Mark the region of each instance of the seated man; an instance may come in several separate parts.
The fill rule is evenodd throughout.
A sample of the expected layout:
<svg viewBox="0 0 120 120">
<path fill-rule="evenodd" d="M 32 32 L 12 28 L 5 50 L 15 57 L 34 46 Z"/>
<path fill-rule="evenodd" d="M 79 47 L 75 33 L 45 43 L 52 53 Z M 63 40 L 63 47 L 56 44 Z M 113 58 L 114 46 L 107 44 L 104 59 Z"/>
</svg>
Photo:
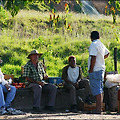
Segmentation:
<svg viewBox="0 0 120 120">
<path fill-rule="evenodd" d="M 85 92 L 87 97 L 86 96 L 86 101 L 88 104 L 92 104 L 91 103 L 89 100 L 89 95 L 91 95 L 89 83 L 89 80 L 85 79 L 86 80 L 83 80 L 81 67 L 77 65 L 76 64 L 76 58 L 74 56 L 70 56 L 68 60 L 69 64 L 70 65 L 65 66 L 63 69 L 62 74 L 62 78 L 65 82 L 64 84 L 64 88 L 69 91 L 70 97 L 71 108 L 70 111 L 73 112 L 77 112 L 76 101 L 76 89 L 80 89 L 85 88 Z"/>
<path fill-rule="evenodd" d="M 19 114 L 23 114 L 23 112 L 19 110 L 14 109 L 11 107 L 11 103 L 13 100 L 15 96 L 16 92 L 16 88 L 13 86 L 8 84 L 8 83 L 4 78 L 4 76 L 2 72 L 1 73 L 1 68 L 0 70 L 0 115 L 9 114 L 15 114 L 13 115 Z M 5 101 L 4 94 L 5 92 L 6 94 L 6 99 Z M 0 60 L 0 63 L 2 63 L 2 60 Z"/>
<path fill-rule="evenodd" d="M 46 83 L 44 80 L 49 78 L 48 77 L 45 73 L 44 67 L 43 67 L 42 63 L 38 61 L 39 57 L 43 54 L 39 54 L 37 50 L 33 50 L 28 56 L 27 58 L 30 59 L 26 64 L 24 67 L 23 76 L 24 78 L 25 76 L 26 82 L 26 88 L 31 88 L 34 94 L 33 97 L 34 95 L 33 111 L 38 112 L 42 111 L 41 110 L 40 108 L 41 98 L 42 91 L 48 93 L 48 103 L 46 107 L 45 106 L 45 110 L 49 111 L 53 111 L 53 112 L 55 111 L 54 107 L 56 95 L 57 89 L 55 85 Z"/>
</svg>

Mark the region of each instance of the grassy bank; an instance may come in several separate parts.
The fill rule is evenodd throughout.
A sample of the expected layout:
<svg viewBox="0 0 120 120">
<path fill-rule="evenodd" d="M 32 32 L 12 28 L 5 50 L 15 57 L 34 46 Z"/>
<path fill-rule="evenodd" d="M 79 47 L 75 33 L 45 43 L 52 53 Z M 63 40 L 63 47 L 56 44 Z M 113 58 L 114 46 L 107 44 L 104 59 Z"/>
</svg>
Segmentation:
<svg viewBox="0 0 120 120">
<path fill-rule="evenodd" d="M 53 15 L 52 14 L 48 12 L 39 12 L 33 11 L 29 10 L 31 11 L 20 11 L 18 15 L 13 18 L 12 18 L 8 15 L 4 21 L 5 22 L 1 22 L 0 37 L 1 44 L 0 45 L 1 52 L 0 53 L 3 56 L 1 57 L 4 61 L 2 65 L 1 63 L 1 68 L 4 73 L 9 74 L 14 74 L 16 78 L 17 76 L 18 78 L 21 74 L 21 66 L 25 64 L 26 63 L 28 59 L 26 57 L 31 50 L 36 49 L 40 52 L 44 53 L 44 54 L 41 59 L 42 61 L 43 57 L 44 57 L 47 68 L 47 72 L 49 76 L 61 76 L 61 72 L 63 67 L 67 64 L 68 56 L 72 55 L 76 56 L 77 60 L 77 63 L 82 66 L 83 74 L 85 76 L 87 76 L 87 71 L 88 53 L 88 49 L 91 42 L 90 39 L 90 35 L 91 31 L 95 30 L 99 31 L 101 39 L 101 40 L 106 46 L 110 51 L 110 55 L 108 59 L 106 59 L 106 71 L 114 71 L 114 48 L 117 47 L 118 49 L 118 72 L 120 72 L 120 58 L 119 54 L 120 48 L 120 42 L 116 40 L 120 38 L 120 21 L 119 23 L 120 19 L 117 15 L 117 22 L 113 27 L 112 18 L 111 16 L 105 17 L 107 16 L 89 16 L 81 14 L 77 14 L 72 12 L 68 14 L 64 13 L 56 13 L 56 17 L 58 14 L 60 17 L 58 22 L 56 26 L 53 22 L 49 22 L 49 14 Z M 70 30 L 66 28 L 64 22 L 66 16 L 67 18 L 67 27 L 70 23 L 71 28 Z"/>
</svg>

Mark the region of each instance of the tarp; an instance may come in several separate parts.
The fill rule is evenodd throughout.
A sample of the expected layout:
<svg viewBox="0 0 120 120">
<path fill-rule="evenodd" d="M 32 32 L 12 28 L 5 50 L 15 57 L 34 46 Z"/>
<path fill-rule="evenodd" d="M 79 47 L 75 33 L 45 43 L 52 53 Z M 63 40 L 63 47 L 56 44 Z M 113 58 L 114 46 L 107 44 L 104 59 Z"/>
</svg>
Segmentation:
<svg viewBox="0 0 120 120">
<path fill-rule="evenodd" d="M 80 1 L 82 4 L 82 8 L 81 8 L 83 13 L 85 14 L 92 15 L 100 15 L 100 14 L 90 1 L 86 0 L 80 0 Z"/>
</svg>

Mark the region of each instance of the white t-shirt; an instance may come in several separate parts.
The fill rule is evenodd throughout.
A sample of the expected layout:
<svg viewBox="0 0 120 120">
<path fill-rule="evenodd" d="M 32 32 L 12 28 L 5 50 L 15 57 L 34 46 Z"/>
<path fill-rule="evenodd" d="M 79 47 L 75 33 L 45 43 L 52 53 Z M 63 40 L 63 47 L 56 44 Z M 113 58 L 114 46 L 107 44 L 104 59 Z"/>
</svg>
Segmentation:
<svg viewBox="0 0 120 120">
<path fill-rule="evenodd" d="M 68 72 L 68 80 L 72 81 L 73 83 L 77 82 L 77 79 L 79 75 L 79 67 L 77 66 L 74 68 L 73 68 L 69 66 L 68 69 L 67 74 Z"/>
<path fill-rule="evenodd" d="M 109 52 L 109 51 L 99 39 L 92 41 L 91 45 L 90 43 L 89 52 L 88 67 L 88 71 L 90 68 L 91 58 L 91 54 L 92 56 L 96 56 L 96 62 L 93 70 L 95 71 L 104 70 L 105 70 L 105 65 L 104 56 L 108 54 Z"/>
<path fill-rule="evenodd" d="M 4 85 L 9 83 L 4 79 L 4 76 L 2 72 L 1 71 L 1 67 L 0 70 L 0 83 L 1 83 Z"/>
</svg>

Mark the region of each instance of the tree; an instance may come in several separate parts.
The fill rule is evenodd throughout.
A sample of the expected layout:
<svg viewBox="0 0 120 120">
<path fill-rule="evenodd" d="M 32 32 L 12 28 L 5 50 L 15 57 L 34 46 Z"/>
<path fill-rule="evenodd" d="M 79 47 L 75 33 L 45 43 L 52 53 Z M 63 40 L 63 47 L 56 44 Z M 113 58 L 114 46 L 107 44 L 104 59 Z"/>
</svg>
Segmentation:
<svg viewBox="0 0 120 120">
<path fill-rule="evenodd" d="M 38 1 L 36 2 L 45 3 L 50 3 L 52 1 L 53 2 L 57 2 L 58 3 L 62 0 L 1 0 L 1 2 L 0 2 L 4 9 L 6 9 L 11 13 L 12 17 L 13 17 L 18 14 L 18 11 L 24 6 L 25 6 L 30 3 L 34 2 Z M 108 3 L 112 6 L 110 11 L 113 17 L 113 23 L 117 22 L 116 21 L 116 10 L 119 11 L 120 11 L 120 2 L 118 0 L 114 1 L 113 0 L 109 0 Z M 80 0 L 76 0 L 77 3 L 81 5 L 81 4 Z M 115 9 L 113 6 L 115 3 Z"/>
<path fill-rule="evenodd" d="M 13 17 L 18 14 L 18 11 L 24 6 L 25 6 L 30 3 L 35 2 L 46 3 L 50 3 L 52 1 L 53 2 L 57 2 L 58 3 L 62 0 L 1 0 L 1 3 L 0 4 L 4 7 L 2 8 L 6 9 L 11 13 L 12 17 Z M 77 0 L 75 1 L 79 4 L 80 3 L 79 0 Z"/>
<path fill-rule="evenodd" d="M 50 3 L 51 1 L 59 3 L 61 0 L 1 0 L 1 5 L 2 5 L 4 9 L 6 9 L 11 13 L 12 17 L 13 17 L 18 14 L 18 12 L 22 7 L 27 5 L 28 4 L 36 1 L 39 2 L 44 3 L 45 2 Z"/>
</svg>

